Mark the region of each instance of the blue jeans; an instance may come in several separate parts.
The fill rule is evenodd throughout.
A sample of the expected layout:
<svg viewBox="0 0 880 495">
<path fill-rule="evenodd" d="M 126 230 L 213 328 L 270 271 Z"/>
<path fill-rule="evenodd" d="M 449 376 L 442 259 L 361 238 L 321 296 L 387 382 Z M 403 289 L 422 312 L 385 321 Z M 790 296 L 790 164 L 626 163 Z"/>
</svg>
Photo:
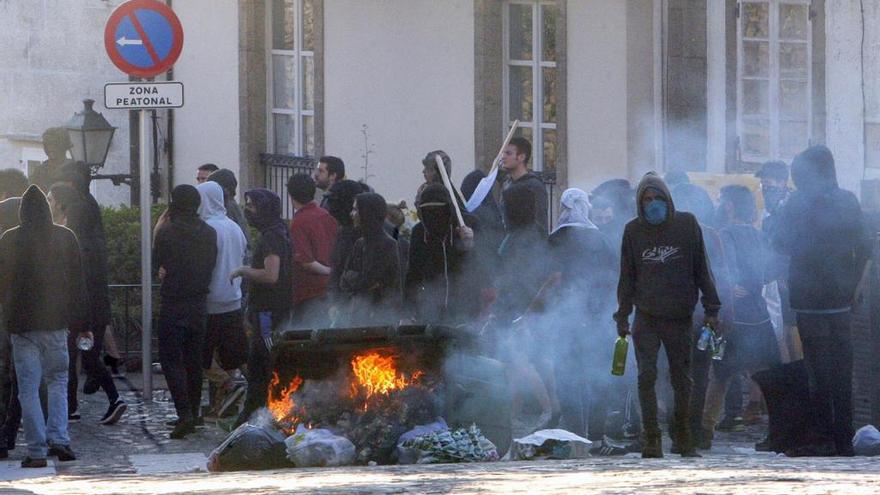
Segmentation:
<svg viewBox="0 0 880 495">
<path fill-rule="evenodd" d="M 67 397 L 68 365 L 67 339 L 68 329 L 52 331 L 35 331 L 11 335 L 14 365 L 16 370 L 25 436 L 28 446 L 28 456 L 35 459 L 46 458 L 48 451 L 48 444 L 69 446 L 70 441 L 67 429 L 68 412 Z M 40 382 L 46 380 L 48 395 L 48 420 L 44 419 L 39 396 Z"/>
</svg>

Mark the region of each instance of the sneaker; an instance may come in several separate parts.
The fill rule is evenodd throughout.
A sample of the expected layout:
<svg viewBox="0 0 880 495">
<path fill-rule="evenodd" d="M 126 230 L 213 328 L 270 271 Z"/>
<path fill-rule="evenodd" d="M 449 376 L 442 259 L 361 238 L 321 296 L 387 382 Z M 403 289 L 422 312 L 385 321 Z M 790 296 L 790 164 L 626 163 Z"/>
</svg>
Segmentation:
<svg viewBox="0 0 880 495">
<path fill-rule="evenodd" d="M 120 398 L 119 398 L 109 406 L 107 411 L 104 416 L 100 419 L 99 423 L 106 425 L 112 425 L 117 423 L 127 409 L 127 404 Z"/>
<path fill-rule="evenodd" d="M 171 439 L 184 439 L 186 435 L 190 434 L 195 433 L 195 425 L 191 422 L 182 421 L 177 424 L 174 428 L 169 435 Z"/>
<path fill-rule="evenodd" d="M 81 416 L 78 412 L 68 413 L 68 423 L 75 423 L 80 421 L 81 420 Z"/>
<path fill-rule="evenodd" d="M 76 456 L 69 446 L 65 445 L 57 445 L 49 444 L 48 455 L 50 456 L 57 457 L 59 461 L 65 462 L 72 461 L 76 460 Z"/>
<path fill-rule="evenodd" d="M 718 424 L 716 428 L 718 431 L 727 432 L 742 432 L 746 430 L 745 425 L 742 417 L 738 416 L 734 417 L 727 417 Z"/>
<path fill-rule="evenodd" d="M 43 468 L 47 467 L 47 459 L 43 458 L 39 459 L 35 459 L 30 457 L 25 457 L 21 462 L 21 468 Z"/>
<path fill-rule="evenodd" d="M 233 389 L 229 392 L 226 395 L 216 412 L 216 417 L 225 417 L 231 410 L 232 406 L 236 404 L 245 394 L 247 387 L 246 383 L 239 383 L 241 382 L 235 384 Z"/>
</svg>

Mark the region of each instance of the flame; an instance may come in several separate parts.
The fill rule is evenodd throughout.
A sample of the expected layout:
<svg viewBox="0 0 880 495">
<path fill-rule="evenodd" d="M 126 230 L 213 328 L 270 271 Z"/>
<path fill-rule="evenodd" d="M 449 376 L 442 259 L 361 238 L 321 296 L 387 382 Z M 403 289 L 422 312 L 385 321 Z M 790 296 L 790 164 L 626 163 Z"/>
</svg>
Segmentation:
<svg viewBox="0 0 880 495">
<path fill-rule="evenodd" d="M 358 397 L 360 391 L 364 392 L 366 399 L 379 395 L 388 395 L 391 391 L 405 388 L 415 382 L 424 374 L 420 371 L 414 372 L 410 378 L 398 372 L 396 364 L 396 357 L 392 355 L 384 356 L 375 351 L 356 356 L 350 361 L 355 380 L 351 382 L 350 393 L 352 398 Z"/>
<path fill-rule="evenodd" d="M 296 375 L 291 382 L 281 390 L 280 395 L 276 395 L 276 391 L 280 383 L 280 379 L 278 373 L 274 372 L 268 388 L 267 408 L 273 416 L 277 422 L 286 422 L 295 423 L 299 421 L 295 412 L 296 406 L 293 400 L 293 395 L 303 383 L 303 379 Z"/>
</svg>

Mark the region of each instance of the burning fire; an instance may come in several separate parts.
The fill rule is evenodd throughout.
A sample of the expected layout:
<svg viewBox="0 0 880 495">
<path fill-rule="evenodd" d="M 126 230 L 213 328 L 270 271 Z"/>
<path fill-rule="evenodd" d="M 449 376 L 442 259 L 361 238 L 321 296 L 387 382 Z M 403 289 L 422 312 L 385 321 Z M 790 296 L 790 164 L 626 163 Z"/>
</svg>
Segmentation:
<svg viewBox="0 0 880 495">
<path fill-rule="evenodd" d="M 282 389 L 279 396 L 276 392 L 280 383 L 279 374 L 275 372 L 269 385 L 267 404 L 268 409 L 278 423 L 286 422 L 294 425 L 301 420 L 296 415 L 296 406 L 293 400 L 293 395 L 303 383 L 302 377 L 295 376 L 291 382 L 286 387 Z"/>
<path fill-rule="evenodd" d="M 357 356 L 350 362 L 355 379 L 351 384 L 351 398 L 359 396 L 359 391 L 364 391 L 366 400 L 376 395 L 386 395 L 395 390 L 403 389 L 419 380 L 423 373 L 419 371 L 414 372 L 410 378 L 398 372 L 396 364 L 396 357 L 392 355 L 384 356 L 375 351 Z"/>
</svg>

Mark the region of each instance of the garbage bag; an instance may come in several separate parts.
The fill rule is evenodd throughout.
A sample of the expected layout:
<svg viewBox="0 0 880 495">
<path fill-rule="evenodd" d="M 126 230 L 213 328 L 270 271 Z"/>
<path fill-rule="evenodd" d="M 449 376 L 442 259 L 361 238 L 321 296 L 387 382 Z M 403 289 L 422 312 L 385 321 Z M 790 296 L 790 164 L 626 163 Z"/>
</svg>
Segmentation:
<svg viewBox="0 0 880 495">
<path fill-rule="evenodd" d="M 755 373 L 752 378 L 758 385 L 765 399 L 768 411 L 768 437 L 772 450 L 779 453 L 806 445 L 810 440 L 809 433 L 812 429 L 811 420 L 813 413 L 809 397 L 808 376 L 804 360 L 798 360 L 793 362 L 774 366 L 768 369 Z"/>
<path fill-rule="evenodd" d="M 415 463 L 422 464 L 468 462 L 481 462 L 496 461 L 499 457 L 495 445 L 483 435 L 477 425 L 473 424 L 468 428 L 463 428 L 452 431 L 448 430 L 435 431 L 411 438 L 402 443 L 401 447 L 418 453 Z"/>
<path fill-rule="evenodd" d="M 536 431 L 528 436 L 513 440 L 512 456 L 513 460 L 526 460 L 538 458 L 555 459 L 578 459 L 590 457 L 589 452 L 592 442 L 587 439 L 562 429 L 548 429 Z"/>
<path fill-rule="evenodd" d="M 418 462 L 420 451 L 417 447 L 408 447 L 404 446 L 405 443 L 420 436 L 436 432 L 440 432 L 448 430 L 448 426 L 443 418 L 438 418 L 437 421 L 427 424 L 417 426 L 400 436 L 397 442 L 396 451 L 397 462 L 400 464 L 414 464 Z"/>
<path fill-rule="evenodd" d="M 868 425 L 859 429 L 856 433 L 853 439 L 853 447 L 856 455 L 872 456 L 876 456 L 880 455 L 880 432 L 874 425 Z"/>
<path fill-rule="evenodd" d="M 262 426 L 245 423 L 230 433 L 222 443 L 210 454 L 207 467 L 209 471 L 230 471 L 272 469 L 292 466 L 285 456 L 285 439 L 284 434 L 270 426 Z"/>
<path fill-rule="evenodd" d="M 308 429 L 300 427 L 295 434 L 287 438 L 284 442 L 286 446 L 287 457 L 298 467 L 317 467 L 350 465 L 355 461 L 356 451 L 354 444 L 346 438 L 335 435 L 327 429 Z"/>
</svg>

